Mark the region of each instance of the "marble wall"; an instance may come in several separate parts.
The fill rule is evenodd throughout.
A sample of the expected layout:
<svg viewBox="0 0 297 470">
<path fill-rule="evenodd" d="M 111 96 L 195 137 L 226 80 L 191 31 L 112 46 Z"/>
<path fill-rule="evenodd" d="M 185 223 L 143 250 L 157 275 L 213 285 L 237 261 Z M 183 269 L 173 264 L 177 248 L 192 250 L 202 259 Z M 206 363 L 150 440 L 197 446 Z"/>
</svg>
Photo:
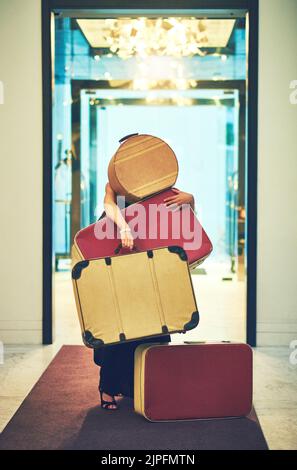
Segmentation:
<svg viewBox="0 0 297 470">
<path fill-rule="evenodd" d="M 0 131 L 1 181 L 0 185 L 1 243 L 0 294 L 1 303 L 0 318 L 0 340 L 6 343 L 40 343 L 42 327 L 42 92 L 41 69 L 41 0 L 27 0 L 23 2 L 16 0 L 1 0 L 0 11 L 0 77 L 4 90 L 4 102 L 0 106 Z"/>
<path fill-rule="evenodd" d="M 259 145 L 258 160 L 259 164 L 258 197 L 258 263 L 257 296 L 258 306 L 257 319 L 257 344 L 261 346 L 274 345 L 288 346 L 290 341 L 297 338 L 297 219 L 296 215 L 297 159 L 296 140 L 297 118 L 297 105 L 290 102 L 291 89 L 290 84 L 293 80 L 297 80 L 297 55 L 296 51 L 297 37 L 297 0 L 260 0 L 259 49 Z"/>
</svg>

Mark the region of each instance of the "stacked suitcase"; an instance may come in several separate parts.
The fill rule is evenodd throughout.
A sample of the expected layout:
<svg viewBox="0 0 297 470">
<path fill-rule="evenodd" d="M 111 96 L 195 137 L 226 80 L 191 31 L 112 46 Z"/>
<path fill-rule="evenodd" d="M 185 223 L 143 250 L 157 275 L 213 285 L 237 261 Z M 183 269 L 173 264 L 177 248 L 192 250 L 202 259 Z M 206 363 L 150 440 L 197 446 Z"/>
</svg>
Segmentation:
<svg viewBox="0 0 297 470">
<path fill-rule="evenodd" d="M 185 333 L 199 325 L 199 315 L 189 270 L 204 261 L 212 250 L 212 244 L 189 205 L 183 206 L 177 211 L 167 207 L 163 200 L 174 194 L 171 188 L 175 183 L 178 171 L 177 160 L 172 150 L 165 142 L 152 136 L 134 134 L 121 140 L 121 145 L 109 164 L 109 181 L 115 192 L 127 197 L 133 204 L 122 210 L 122 215 L 131 228 L 134 240 L 133 254 L 122 248 L 120 242 L 120 234 L 116 225 L 107 216 L 76 234 L 72 251 L 73 270 L 72 275 L 75 299 L 84 343 L 87 347 L 97 348 L 112 344 L 175 333 Z M 246 415 L 250 412 L 252 400 L 252 351 L 247 345 L 226 343 L 207 344 L 160 345 L 151 343 L 137 347 L 135 352 L 134 401 L 136 411 L 152 421 L 165 421 L 185 419 L 236 417 Z M 133 231 L 133 219 L 139 210 L 145 220 L 144 229 L 138 238 Z M 167 223 L 167 232 L 160 230 L 164 219 Z M 156 218 L 151 218 L 151 207 Z M 141 167 L 147 168 L 144 172 L 139 171 Z"/>
<path fill-rule="evenodd" d="M 179 211 L 175 211 L 166 206 L 164 200 L 173 195 L 173 191 L 169 188 L 152 196 L 147 197 L 143 200 L 133 204 L 121 211 L 125 219 L 129 225 L 133 220 L 137 211 L 143 210 L 145 221 L 144 233 L 141 233 L 141 238 L 135 238 L 134 243 L 135 249 L 139 251 L 177 245 L 182 247 L 186 251 L 189 264 L 192 269 L 203 262 L 210 254 L 212 250 L 212 245 L 210 240 L 191 207 L 187 206 L 182 207 Z M 120 243 L 120 234 L 118 229 L 114 223 L 108 217 L 104 217 L 95 223 L 79 231 L 75 236 L 72 251 L 72 258 L 77 261 L 85 259 L 89 259 L 124 254 L 118 250 Z M 162 230 L 161 220 L 167 222 L 168 231 Z M 102 239 L 105 233 L 110 233 L 112 237 Z M 150 227 L 155 224 L 155 229 Z"/>
<path fill-rule="evenodd" d="M 86 345 L 92 347 L 98 347 L 109 344 L 178 332 L 185 332 L 196 327 L 199 321 L 199 316 L 195 298 L 193 291 L 186 254 L 182 248 L 174 246 L 122 256 L 109 257 L 80 261 L 73 267 L 72 274 L 74 290 L 78 312 L 83 332 L 83 339 Z"/>
<path fill-rule="evenodd" d="M 173 151 L 168 144 L 161 139 L 150 135 L 144 135 L 133 134 L 123 137 L 120 141 L 121 145 L 111 160 L 108 169 L 108 176 L 110 184 L 116 193 L 126 197 L 130 201 L 135 202 L 174 186 L 178 175 L 178 166 L 177 159 Z"/>
</svg>

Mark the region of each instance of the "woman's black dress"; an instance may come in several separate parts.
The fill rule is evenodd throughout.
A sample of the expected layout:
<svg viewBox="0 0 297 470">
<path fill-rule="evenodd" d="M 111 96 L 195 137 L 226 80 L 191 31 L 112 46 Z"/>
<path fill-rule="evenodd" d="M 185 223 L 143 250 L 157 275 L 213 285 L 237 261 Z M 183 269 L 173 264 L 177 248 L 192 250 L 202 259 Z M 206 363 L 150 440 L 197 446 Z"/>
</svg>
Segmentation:
<svg viewBox="0 0 297 470">
<path fill-rule="evenodd" d="M 107 345 L 94 351 L 94 361 L 100 368 L 100 389 L 106 393 L 112 396 L 119 394 L 133 398 L 134 394 L 134 353 L 137 346 L 144 343 L 166 343 L 171 341 L 170 335 L 163 335 L 152 338 L 126 342 L 113 345 Z M 100 218 L 104 217 L 106 213 L 103 213 Z"/>
<path fill-rule="evenodd" d="M 133 398 L 134 394 L 134 353 L 137 346 L 144 343 L 159 343 L 170 342 L 170 335 L 166 335 L 153 338 L 134 341 L 113 345 L 108 345 L 94 351 L 94 360 L 96 364 L 100 366 L 100 389 L 109 395 L 114 396 L 120 393 L 126 396 Z"/>
</svg>

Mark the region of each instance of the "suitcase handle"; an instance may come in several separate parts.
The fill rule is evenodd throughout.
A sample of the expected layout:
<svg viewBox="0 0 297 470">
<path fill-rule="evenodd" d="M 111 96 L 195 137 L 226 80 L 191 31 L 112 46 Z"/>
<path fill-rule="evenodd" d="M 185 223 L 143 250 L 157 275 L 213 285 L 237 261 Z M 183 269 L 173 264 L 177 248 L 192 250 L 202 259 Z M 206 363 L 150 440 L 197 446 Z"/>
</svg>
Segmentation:
<svg viewBox="0 0 297 470">
<path fill-rule="evenodd" d="M 124 248 L 122 245 L 122 243 L 119 243 L 119 244 L 115 250 L 114 249 L 114 254 L 118 254 L 121 250 L 121 249 L 125 249 L 129 250 L 128 248 Z M 131 250 L 132 251 L 137 252 L 139 251 L 134 245 Z"/>
<path fill-rule="evenodd" d="M 133 136 L 140 135 L 137 133 L 134 133 L 127 135 L 123 137 L 119 140 L 119 143 L 121 143 L 129 138 Z"/>
</svg>

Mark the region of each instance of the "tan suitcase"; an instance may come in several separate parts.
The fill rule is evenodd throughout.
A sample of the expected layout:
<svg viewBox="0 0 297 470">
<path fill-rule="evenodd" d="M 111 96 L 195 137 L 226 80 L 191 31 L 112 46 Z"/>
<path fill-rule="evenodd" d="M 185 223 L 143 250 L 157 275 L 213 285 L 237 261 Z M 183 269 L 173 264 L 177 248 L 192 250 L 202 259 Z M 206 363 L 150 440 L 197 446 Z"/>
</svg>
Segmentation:
<svg viewBox="0 0 297 470">
<path fill-rule="evenodd" d="M 137 201 L 155 193 L 159 192 L 174 185 L 178 175 L 178 165 L 176 157 L 169 145 L 159 138 L 149 135 L 143 135 L 133 134 L 120 140 L 121 144 L 119 148 L 109 163 L 108 172 L 109 183 L 115 192 L 120 195 L 125 197 L 130 201 Z"/>
<path fill-rule="evenodd" d="M 152 337 L 175 332 L 185 332 L 196 327 L 199 321 L 199 315 L 194 294 L 185 251 L 181 248 L 175 246 L 120 256 L 95 259 L 81 261 L 75 265 L 72 271 L 73 285 L 77 309 L 83 336 L 84 343 L 89 347 L 96 348 L 107 344 L 111 344 L 148 337 Z"/>
</svg>

